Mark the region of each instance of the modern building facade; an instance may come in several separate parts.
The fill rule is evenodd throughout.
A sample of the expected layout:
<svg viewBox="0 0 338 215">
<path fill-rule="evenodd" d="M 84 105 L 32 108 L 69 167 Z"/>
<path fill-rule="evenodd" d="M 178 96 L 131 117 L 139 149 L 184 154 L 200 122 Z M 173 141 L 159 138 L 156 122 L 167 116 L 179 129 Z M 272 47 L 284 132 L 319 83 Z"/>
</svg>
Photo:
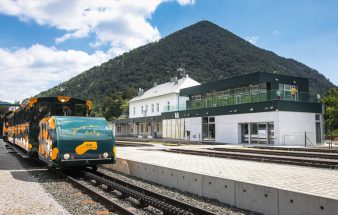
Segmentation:
<svg viewBox="0 0 338 215">
<path fill-rule="evenodd" d="M 184 139 L 194 141 L 210 141 L 222 143 L 239 144 L 303 145 L 305 144 L 312 145 L 323 143 L 323 122 L 322 105 L 319 101 L 318 95 L 312 95 L 309 91 L 309 84 L 308 79 L 304 78 L 261 72 L 257 72 L 215 82 L 180 89 L 178 97 L 183 98 L 172 105 L 165 105 L 162 113 L 158 115 L 156 120 L 162 123 L 161 137 L 171 139 Z M 157 99 L 153 98 L 155 104 Z"/>
</svg>

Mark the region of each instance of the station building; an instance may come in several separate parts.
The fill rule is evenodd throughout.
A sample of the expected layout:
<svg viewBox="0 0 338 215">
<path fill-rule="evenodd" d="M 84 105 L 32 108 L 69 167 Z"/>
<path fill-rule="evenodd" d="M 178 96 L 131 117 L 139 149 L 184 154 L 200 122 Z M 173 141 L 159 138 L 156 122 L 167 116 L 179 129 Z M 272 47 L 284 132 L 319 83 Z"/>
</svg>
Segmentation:
<svg viewBox="0 0 338 215">
<path fill-rule="evenodd" d="M 199 85 L 201 84 L 187 76 L 186 77 L 179 79 L 175 77 L 166 83 L 158 85 L 155 83 L 153 88 L 146 91 L 139 89 L 138 96 L 129 101 L 129 118 L 125 119 L 121 119 L 114 122 L 114 131 L 116 136 L 126 136 L 142 138 L 162 138 L 163 134 L 162 113 L 176 110 L 181 104 L 185 104 L 189 100 L 189 96 L 180 96 L 181 89 Z M 180 138 L 183 138 L 184 129 Z"/>
<path fill-rule="evenodd" d="M 315 145 L 323 142 L 323 108 L 319 100 L 319 96 L 309 93 L 309 80 L 304 78 L 261 72 L 256 72 L 202 85 L 188 77 L 180 79 L 174 79 L 167 83 L 153 87 L 144 93 L 141 90 L 138 97 L 132 99 L 129 103 L 129 118 L 115 121 L 115 136 L 131 136 L 141 138 L 181 139 L 193 141 L 225 143 L 234 144 L 260 144 L 283 145 Z"/>
</svg>

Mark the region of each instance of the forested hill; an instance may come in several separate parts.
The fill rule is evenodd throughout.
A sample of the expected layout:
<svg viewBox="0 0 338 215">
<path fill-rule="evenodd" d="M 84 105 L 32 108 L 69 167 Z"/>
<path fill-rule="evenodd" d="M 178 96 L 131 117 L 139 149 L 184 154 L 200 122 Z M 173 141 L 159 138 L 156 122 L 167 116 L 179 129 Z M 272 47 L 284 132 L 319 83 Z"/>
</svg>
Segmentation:
<svg viewBox="0 0 338 215">
<path fill-rule="evenodd" d="M 136 89 L 141 88 L 147 89 L 153 86 L 154 82 L 161 83 L 169 81 L 171 76 L 179 76 L 179 71 L 176 69 L 183 66 L 191 78 L 203 83 L 223 79 L 230 77 L 260 71 L 271 72 L 310 78 L 311 91 L 320 92 L 333 85 L 330 81 L 317 71 L 303 64 L 292 59 L 288 59 L 281 57 L 270 51 L 258 48 L 245 40 L 226 30 L 208 21 L 202 21 L 178 31 L 156 42 L 148 44 L 130 51 L 107 62 L 101 65 L 90 69 L 62 84 L 63 94 L 76 97 L 93 99 L 98 104 L 102 103 L 105 98 L 111 96 L 112 93 L 123 92 L 123 98 L 126 99 L 135 95 Z M 40 93 L 39 96 L 48 96 L 60 94 L 60 85 Z"/>
</svg>

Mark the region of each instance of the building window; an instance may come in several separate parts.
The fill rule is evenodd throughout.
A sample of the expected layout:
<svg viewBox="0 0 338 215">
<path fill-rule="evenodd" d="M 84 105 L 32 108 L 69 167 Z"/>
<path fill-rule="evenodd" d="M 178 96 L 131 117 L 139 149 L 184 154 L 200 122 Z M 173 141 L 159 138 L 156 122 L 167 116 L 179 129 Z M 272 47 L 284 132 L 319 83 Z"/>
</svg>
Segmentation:
<svg viewBox="0 0 338 215">
<path fill-rule="evenodd" d="M 133 107 L 133 115 L 136 115 L 136 109 L 137 108 Z"/>
<path fill-rule="evenodd" d="M 156 129 L 157 127 L 156 131 L 157 129 L 157 132 L 160 132 L 160 123 L 157 123 Z"/>
<path fill-rule="evenodd" d="M 120 133 L 121 131 L 121 126 L 117 126 L 117 132 Z"/>
<path fill-rule="evenodd" d="M 159 103 L 157 103 L 156 106 L 156 111 L 159 112 L 160 106 L 159 108 Z"/>
<path fill-rule="evenodd" d="M 167 111 L 170 111 L 170 102 L 168 100 L 167 105 Z"/>
<path fill-rule="evenodd" d="M 152 113 L 154 113 L 154 103 L 153 105 L 152 103 L 151 108 Z"/>
<path fill-rule="evenodd" d="M 142 123 L 141 125 L 141 133 L 143 133 L 144 129 L 144 125 Z"/>
<path fill-rule="evenodd" d="M 141 114 L 145 113 L 144 112 L 144 108 L 145 107 L 141 106 Z"/>
<path fill-rule="evenodd" d="M 208 141 L 214 141 L 215 139 L 215 117 L 202 117 L 202 139 Z"/>
<path fill-rule="evenodd" d="M 145 114 L 149 113 L 148 112 L 148 105 L 146 105 L 145 108 Z"/>
</svg>

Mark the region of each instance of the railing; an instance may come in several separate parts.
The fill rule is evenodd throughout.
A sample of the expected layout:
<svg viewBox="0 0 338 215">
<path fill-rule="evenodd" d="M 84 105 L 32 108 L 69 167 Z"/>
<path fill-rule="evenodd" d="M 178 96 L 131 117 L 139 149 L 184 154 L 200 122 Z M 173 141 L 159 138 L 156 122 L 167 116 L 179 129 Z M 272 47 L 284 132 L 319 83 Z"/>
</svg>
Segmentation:
<svg viewBox="0 0 338 215">
<path fill-rule="evenodd" d="M 231 105 L 251 103 L 258 102 L 275 100 L 279 100 L 300 102 L 304 102 L 319 103 L 319 98 L 315 95 L 303 92 L 298 92 L 294 95 L 289 91 L 274 90 L 272 91 L 259 91 L 248 93 L 239 94 L 230 96 L 218 96 L 206 98 L 198 100 L 191 101 L 186 104 L 173 105 L 169 106 L 164 106 L 163 112 L 170 112 L 177 111 L 198 109 L 214 107 L 219 107 Z"/>
<path fill-rule="evenodd" d="M 180 105 L 176 105 L 164 106 L 163 108 L 163 112 L 169 112 L 178 111 L 187 110 L 187 108 L 186 104 L 178 104 Z"/>
</svg>

